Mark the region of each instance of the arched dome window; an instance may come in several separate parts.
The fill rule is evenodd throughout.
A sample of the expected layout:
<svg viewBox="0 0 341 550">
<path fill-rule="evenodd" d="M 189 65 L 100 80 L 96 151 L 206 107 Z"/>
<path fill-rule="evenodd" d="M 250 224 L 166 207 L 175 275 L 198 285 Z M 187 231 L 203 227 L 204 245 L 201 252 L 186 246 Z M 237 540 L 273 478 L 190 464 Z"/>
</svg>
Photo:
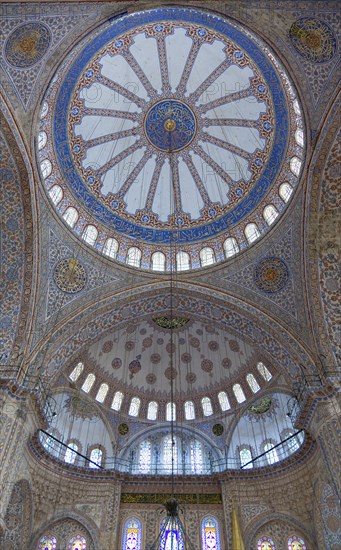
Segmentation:
<svg viewBox="0 0 341 550">
<path fill-rule="evenodd" d="M 290 167 L 291 171 L 294 175 L 298 177 L 300 174 L 302 162 L 298 157 L 292 157 L 290 161 Z"/>
<path fill-rule="evenodd" d="M 125 521 L 123 532 L 123 543 L 122 550 L 142 550 L 142 527 L 141 523 L 138 519 L 134 518 L 130 518 Z"/>
<path fill-rule="evenodd" d="M 274 444 L 271 442 L 269 442 L 264 445 L 264 451 L 266 454 L 266 458 L 269 465 L 271 465 L 279 461 L 279 457 L 278 456 L 277 451 L 274 447 Z"/>
<path fill-rule="evenodd" d="M 194 403 L 191 401 L 187 401 L 184 403 L 185 419 L 188 420 L 194 420 L 195 418 L 195 414 Z"/>
<path fill-rule="evenodd" d="M 49 195 L 53 203 L 53 204 L 58 205 L 61 201 L 63 197 L 63 192 L 60 186 L 56 185 L 54 185 L 49 191 Z"/>
<path fill-rule="evenodd" d="M 265 207 L 263 212 L 263 216 L 266 222 L 269 226 L 272 225 L 278 216 L 279 214 L 276 208 L 272 205 L 269 205 Z"/>
<path fill-rule="evenodd" d="M 238 253 L 240 249 L 236 239 L 231 237 L 228 237 L 224 242 L 224 249 L 226 258 L 232 257 Z"/>
<path fill-rule="evenodd" d="M 249 469 L 253 468 L 252 457 L 251 451 L 250 448 L 246 447 L 242 447 L 239 451 L 240 463 L 242 468 L 245 469 Z"/>
<path fill-rule="evenodd" d="M 166 420 L 169 421 L 175 421 L 176 419 L 176 405 L 174 402 L 170 402 L 166 404 Z"/>
<path fill-rule="evenodd" d="M 304 137 L 303 130 L 301 129 L 297 129 L 295 133 L 295 139 L 297 144 L 301 147 L 305 146 L 304 145 Z"/>
<path fill-rule="evenodd" d="M 121 391 L 116 391 L 114 395 L 114 397 L 111 406 L 112 409 L 118 412 L 120 411 L 122 404 L 124 395 L 123 394 Z"/>
<path fill-rule="evenodd" d="M 235 396 L 238 403 L 241 403 L 245 401 L 246 400 L 245 395 L 242 388 L 240 384 L 234 384 L 233 387 L 233 391 Z"/>
<path fill-rule="evenodd" d="M 86 540 L 84 537 L 77 534 L 70 539 L 67 548 L 67 550 L 86 550 Z"/>
<path fill-rule="evenodd" d="M 103 247 L 103 252 L 105 255 L 110 257 L 114 259 L 116 258 L 119 246 L 118 242 L 116 239 L 112 238 L 108 238 L 105 242 L 104 249 Z"/>
<path fill-rule="evenodd" d="M 77 381 L 77 380 L 82 373 L 84 369 L 84 364 L 81 362 L 79 362 L 74 368 L 70 374 L 69 376 L 70 380 L 74 382 Z"/>
<path fill-rule="evenodd" d="M 82 239 L 89 244 L 93 246 L 95 243 L 97 239 L 98 235 L 98 231 L 96 227 L 92 225 L 87 225 L 84 230 L 82 234 Z"/>
<path fill-rule="evenodd" d="M 157 419 L 158 411 L 158 404 L 156 401 L 152 401 L 148 403 L 147 418 L 149 420 L 155 420 Z"/>
<path fill-rule="evenodd" d="M 306 550 L 306 545 L 303 539 L 300 537 L 296 535 L 292 536 L 288 539 L 288 550 Z"/>
<path fill-rule="evenodd" d="M 56 550 L 57 542 L 57 541 L 56 537 L 52 534 L 48 534 L 44 536 L 39 540 L 38 549 L 39 550 Z"/>
<path fill-rule="evenodd" d="M 265 381 L 270 381 L 272 377 L 272 375 L 268 369 L 262 362 L 258 362 L 257 365 L 257 369 L 258 371 Z"/>
<path fill-rule="evenodd" d="M 101 467 L 103 455 L 103 451 L 98 447 L 96 447 L 91 450 L 90 457 L 89 468 L 97 469 Z"/>
<path fill-rule="evenodd" d="M 63 217 L 67 224 L 72 228 L 73 228 L 78 220 L 79 214 L 78 216 L 78 211 L 73 207 L 68 207 L 63 215 Z"/>
<path fill-rule="evenodd" d="M 153 253 L 151 258 L 152 260 L 152 269 L 155 271 L 165 271 L 166 261 L 166 255 L 161 252 L 157 252 Z"/>
<path fill-rule="evenodd" d="M 251 243 L 258 239 L 260 237 L 260 233 L 258 228 L 256 224 L 254 223 L 250 223 L 245 226 L 245 231 L 244 229 L 245 235 L 249 243 Z"/>
<path fill-rule="evenodd" d="M 176 265 L 177 271 L 182 271 L 189 270 L 190 268 L 190 257 L 188 253 L 181 251 L 179 251 L 176 255 Z"/>
<path fill-rule="evenodd" d="M 96 378 L 94 374 L 93 373 L 89 373 L 91 374 L 88 374 L 81 388 L 85 393 L 89 393 L 91 389 L 92 388 Z"/>
<path fill-rule="evenodd" d="M 172 463 L 173 465 L 174 471 L 177 471 L 178 453 L 178 444 L 176 436 L 173 438 L 169 435 L 163 439 L 163 447 L 162 451 L 163 455 L 163 459 L 162 463 L 163 467 L 162 471 L 165 473 L 169 473 L 172 472 Z"/>
<path fill-rule="evenodd" d="M 68 442 L 68 447 L 66 450 L 64 459 L 66 463 L 70 464 L 74 464 L 77 456 L 77 452 L 79 451 L 79 446 L 74 442 L 70 442 L 69 444 Z"/>
<path fill-rule="evenodd" d="M 211 401 L 209 397 L 206 396 L 201 399 L 201 402 L 204 416 L 210 416 L 213 414 L 213 410 Z"/>
<path fill-rule="evenodd" d="M 40 167 L 43 178 L 46 179 L 52 172 L 52 165 L 49 159 L 46 159 L 41 162 Z"/>
<path fill-rule="evenodd" d="M 132 247 L 128 249 L 126 261 L 127 264 L 136 267 L 140 267 L 141 259 L 141 250 L 136 247 Z"/>
<path fill-rule="evenodd" d="M 275 545 L 272 539 L 267 537 L 262 537 L 258 540 L 257 545 L 257 550 L 276 550 Z"/>
<path fill-rule="evenodd" d="M 152 454 L 152 449 L 151 442 L 148 440 L 144 440 L 146 441 L 141 442 L 139 446 L 139 456 L 138 461 L 139 459 L 138 468 L 139 472 L 148 473 L 149 473 L 151 468 Z"/>
<path fill-rule="evenodd" d="M 286 203 L 288 202 L 292 194 L 293 190 L 292 186 L 287 182 L 285 182 L 280 186 L 279 190 L 279 194 L 283 201 Z"/>
<path fill-rule="evenodd" d="M 197 440 L 192 440 L 190 444 L 190 454 L 191 472 L 194 474 L 199 474 L 203 473 L 203 452 L 201 443 Z"/>
<path fill-rule="evenodd" d="M 48 112 L 49 108 L 48 103 L 45 101 L 44 100 L 42 107 L 40 118 L 43 119 L 45 118 Z"/>
<path fill-rule="evenodd" d="M 252 373 L 249 373 L 246 377 L 247 382 L 249 386 L 253 393 L 257 393 L 260 389 L 260 387 L 257 381 Z"/>
<path fill-rule="evenodd" d="M 42 131 L 38 133 L 38 150 L 39 150 L 43 149 L 46 144 L 47 140 L 47 136 L 46 132 Z"/>
<path fill-rule="evenodd" d="M 136 397 L 133 397 L 131 400 L 129 409 L 128 414 L 131 416 L 136 417 L 138 416 L 141 403 L 141 402 L 140 398 Z"/>
<path fill-rule="evenodd" d="M 109 388 L 108 384 L 104 383 L 102 383 L 99 389 L 95 398 L 99 403 L 103 403 L 108 392 Z"/>
<path fill-rule="evenodd" d="M 200 262 L 202 267 L 209 265 L 211 265 L 215 263 L 215 257 L 213 249 L 210 247 L 204 247 L 204 248 L 200 250 Z"/>
<path fill-rule="evenodd" d="M 226 412 L 225 411 L 230 409 L 230 404 L 228 398 L 228 397 L 225 391 L 222 391 L 218 393 L 218 398 L 219 402 L 222 412 Z"/>
</svg>

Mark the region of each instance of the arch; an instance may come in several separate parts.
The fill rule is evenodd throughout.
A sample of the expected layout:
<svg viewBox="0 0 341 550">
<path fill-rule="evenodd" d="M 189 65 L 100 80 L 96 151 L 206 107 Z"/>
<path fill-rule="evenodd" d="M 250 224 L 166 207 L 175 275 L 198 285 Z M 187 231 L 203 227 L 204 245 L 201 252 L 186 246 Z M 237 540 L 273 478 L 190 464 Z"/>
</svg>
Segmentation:
<svg viewBox="0 0 341 550">
<path fill-rule="evenodd" d="M 230 405 L 228 397 L 226 392 L 224 391 L 220 391 L 218 394 L 218 398 L 219 402 L 222 412 L 226 412 L 225 411 L 230 409 Z"/>
<path fill-rule="evenodd" d="M 195 418 L 195 410 L 193 401 L 186 401 L 184 404 L 185 419 L 188 420 L 194 420 Z"/>
<path fill-rule="evenodd" d="M 210 247 L 205 247 L 199 251 L 201 252 L 199 253 L 201 266 L 203 267 L 214 264 L 216 261 L 214 252 L 212 248 Z"/>
<path fill-rule="evenodd" d="M 252 454 L 251 449 L 249 445 L 242 445 L 239 449 L 239 456 L 241 468 L 245 469 L 249 469 L 253 468 L 252 458 Z"/>
<path fill-rule="evenodd" d="M 287 182 L 284 182 L 279 188 L 279 194 L 283 201 L 286 203 L 288 202 L 291 196 L 293 191 L 293 187 Z"/>
<path fill-rule="evenodd" d="M 166 404 L 166 420 L 169 421 L 175 421 L 176 419 L 176 405 L 174 402 L 170 402 Z"/>
<path fill-rule="evenodd" d="M 65 212 L 64 211 L 63 217 L 67 224 L 72 228 L 74 227 L 78 220 L 79 216 L 77 209 L 73 207 L 68 207 Z"/>
<path fill-rule="evenodd" d="M 258 371 L 265 381 L 270 381 L 272 377 L 272 375 L 268 368 L 264 365 L 264 363 L 260 361 L 260 362 L 257 363 L 257 367 L 256 365 Z"/>
<path fill-rule="evenodd" d="M 246 380 L 250 388 L 253 393 L 257 393 L 260 389 L 260 387 L 255 377 L 252 373 L 248 373 L 246 377 Z"/>
<path fill-rule="evenodd" d="M 165 271 L 166 261 L 166 257 L 164 253 L 158 251 L 153 253 L 151 258 L 152 262 L 152 270 L 157 271 Z"/>
<path fill-rule="evenodd" d="M 117 257 L 118 247 L 119 249 L 119 244 L 117 240 L 113 238 L 108 238 L 105 242 L 103 249 L 103 253 L 111 258 L 115 259 Z"/>
<path fill-rule="evenodd" d="M 150 401 L 148 405 L 147 415 L 147 419 L 151 420 L 155 420 L 157 419 L 158 411 L 158 403 L 155 401 Z"/>
<path fill-rule="evenodd" d="M 89 373 L 86 378 L 81 388 L 85 393 L 89 393 L 91 390 L 93 386 L 96 379 L 96 377 L 93 373 Z"/>
<path fill-rule="evenodd" d="M 44 180 L 48 178 L 51 175 L 52 171 L 52 165 L 49 159 L 45 159 L 41 162 L 40 167 L 41 173 Z"/>
<path fill-rule="evenodd" d="M 108 384 L 104 383 L 102 383 L 99 388 L 97 394 L 95 398 L 99 403 L 103 403 L 105 399 L 108 392 L 109 388 Z"/>
<path fill-rule="evenodd" d="M 122 404 L 124 396 L 123 392 L 119 391 L 116 391 L 113 398 L 111 406 L 112 409 L 118 412 L 120 411 Z"/>
<path fill-rule="evenodd" d="M 49 534 L 43 536 L 40 540 L 38 546 L 38 550 L 55 550 L 57 545 L 57 540 L 55 536 L 51 533 L 47 533 Z"/>
<path fill-rule="evenodd" d="M 189 270 L 190 268 L 190 255 L 186 252 L 182 251 L 178 251 L 176 255 L 176 267 L 177 271 L 182 271 Z"/>
<path fill-rule="evenodd" d="M 83 233 L 82 234 L 82 239 L 89 244 L 93 246 L 94 246 L 98 236 L 98 231 L 96 227 L 92 225 L 87 225 L 84 229 Z"/>
<path fill-rule="evenodd" d="M 57 206 L 61 201 L 63 197 L 63 193 L 62 189 L 59 185 L 55 185 L 51 187 L 49 191 L 49 195 L 53 203 Z"/>
<path fill-rule="evenodd" d="M 263 216 L 266 222 L 269 226 L 273 224 L 277 217 L 278 217 L 279 213 L 275 206 L 271 204 L 266 206 L 263 211 Z"/>
<path fill-rule="evenodd" d="M 74 382 L 76 382 L 82 373 L 84 369 L 84 363 L 82 362 L 78 362 L 76 366 L 74 368 L 69 375 L 70 380 Z"/>
<path fill-rule="evenodd" d="M 290 169 L 293 174 L 297 177 L 300 175 L 302 163 L 302 160 L 295 156 L 291 158 L 290 163 Z"/>
<path fill-rule="evenodd" d="M 80 450 L 79 445 L 74 441 L 72 441 L 67 443 L 67 448 L 65 452 L 64 459 L 64 461 L 68 464 L 74 464 L 76 460 L 77 456 L 77 452 L 81 451 Z"/>
<path fill-rule="evenodd" d="M 88 467 L 94 469 L 98 469 L 102 467 L 103 467 L 104 463 L 105 454 L 103 446 L 99 445 L 93 445 L 89 450 L 89 457 L 90 461 L 88 463 Z"/>
<path fill-rule="evenodd" d="M 224 249 L 226 258 L 232 257 L 238 253 L 240 249 L 236 239 L 231 237 L 228 237 L 224 242 Z"/>
<path fill-rule="evenodd" d="M 263 448 L 265 453 L 266 453 L 266 458 L 269 465 L 276 464 L 279 460 L 279 456 L 278 458 L 277 450 L 273 447 L 275 447 L 275 443 L 271 440 L 266 443 L 265 443 Z"/>
<path fill-rule="evenodd" d="M 122 539 L 122 550 L 142 550 L 142 524 L 140 520 L 135 517 L 127 519 L 124 524 L 123 528 Z"/>
<path fill-rule="evenodd" d="M 248 242 L 251 243 L 257 240 L 260 236 L 260 232 L 256 224 L 254 223 L 250 223 L 245 226 L 244 232 Z"/>
<path fill-rule="evenodd" d="M 42 131 L 38 133 L 38 150 L 40 150 L 44 148 L 46 144 L 47 140 L 47 136 L 46 132 Z"/>
<path fill-rule="evenodd" d="M 38 550 L 39 541 L 45 536 L 53 535 L 57 540 L 57 548 L 61 548 L 69 550 L 68 546 L 71 539 L 78 536 L 86 539 L 86 550 L 100 550 L 98 541 L 100 540 L 100 536 L 98 528 L 94 521 L 87 515 L 74 511 L 69 511 L 67 516 L 62 512 L 54 516 L 51 521 L 36 533 L 29 548 L 33 550 Z"/>
<path fill-rule="evenodd" d="M 210 416 L 213 414 L 213 410 L 211 400 L 209 397 L 205 396 L 201 399 L 202 408 L 204 416 Z"/>
<path fill-rule="evenodd" d="M 271 538 L 267 537 L 261 537 L 257 542 L 257 550 L 276 550 L 276 548 L 274 542 Z"/>
<path fill-rule="evenodd" d="M 234 384 L 232 389 L 236 399 L 239 404 L 245 401 L 246 399 L 244 392 L 241 385 L 237 383 L 238 384 Z"/>
<path fill-rule="evenodd" d="M 141 261 L 142 253 L 140 249 L 136 247 L 130 247 L 127 252 L 126 263 L 131 266 L 136 267 L 140 267 Z"/>
<path fill-rule="evenodd" d="M 130 416 L 137 417 L 139 414 L 140 404 L 141 406 L 141 401 L 139 397 L 132 397 L 130 404 L 128 413 Z"/>
</svg>

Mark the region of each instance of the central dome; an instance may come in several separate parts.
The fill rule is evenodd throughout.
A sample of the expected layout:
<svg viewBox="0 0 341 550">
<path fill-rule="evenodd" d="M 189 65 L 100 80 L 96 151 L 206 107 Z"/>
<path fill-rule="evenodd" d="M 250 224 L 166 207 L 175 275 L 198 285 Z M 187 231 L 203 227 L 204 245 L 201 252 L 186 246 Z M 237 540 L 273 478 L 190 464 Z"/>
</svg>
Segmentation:
<svg viewBox="0 0 341 550">
<path fill-rule="evenodd" d="M 296 186 L 302 160 L 296 155 L 304 149 L 295 140 L 295 131 L 303 134 L 300 110 L 293 90 L 284 72 L 266 46 L 244 29 L 218 16 L 197 10 L 173 7 L 139 12 L 117 19 L 79 44 L 59 70 L 46 95 L 40 131 L 42 146 L 39 153 L 43 178 L 58 209 L 72 207 L 79 215 L 73 229 L 107 255 L 106 239 L 115 240 L 115 258 L 127 262 L 127 249 L 138 246 L 142 267 L 150 267 L 153 253 L 164 254 L 164 269 L 170 269 L 175 262 L 171 255 L 183 250 L 191 259 L 191 267 L 199 267 L 199 258 L 202 247 L 211 248 L 210 256 L 217 262 L 225 257 L 224 242 L 231 237 L 240 251 L 252 242 L 244 232 L 247 223 L 257 224 L 256 239 L 267 227 L 260 219 L 266 206 L 271 204 L 275 219 L 288 202 L 280 197 L 278 188 L 285 183 L 292 189 Z M 91 241 L 82 232 L 88 223 L 92 229 Z M 51 190 L 57 186 L 62 190 L 57 196 Z M 53 169 L 51 176 L 46 168 L 46 160 Z M 290 165 L 292 158 L 296 159 L 295 170 Z"/>
</svg>

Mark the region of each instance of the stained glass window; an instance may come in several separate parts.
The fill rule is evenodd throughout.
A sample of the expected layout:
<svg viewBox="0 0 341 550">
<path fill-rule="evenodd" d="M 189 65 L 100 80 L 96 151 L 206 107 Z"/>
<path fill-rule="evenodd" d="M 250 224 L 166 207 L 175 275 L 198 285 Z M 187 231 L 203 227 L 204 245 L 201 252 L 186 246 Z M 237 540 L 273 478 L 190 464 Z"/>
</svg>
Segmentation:
<svg viewBox="0 0 341 550">
<path fill-rule="evenodd" d="M 183 536 L 178 523 L 171 519 L 165 518 L 161 524 L 161 530 L 163 533 L 160 543 L 160 550 L 184 550 L 184 543 Z"/>
<path fill-rule="evenodd" d="M 142 528 L 141 523 L 137 518 L 128 519 L 125 523 L 123 533 L 123 541 L 122 550 L 142 550 Z"/>
<path fill-rule="evenodd" d="M 72 464 L 75 462 L 77 455 L 75 451 L 78 451 L 78 445 L 74 442 L 72 442 L 68 444 L 68 448 L 66 450 L 64 459 L 66 463 L 71 464 Z"/>
<path fill-rule="evenodd" d="M 122 392 L 118 391 L 116 391 L 114 395 L 114 397 L 111 406 L 112 409 L 118 412 L 120 410 L 124 396 Z"/>
<path fill-rule="evenodd" d="M 92 468 L 96 469 L 99 468 L 102 462 L 102 456 L 103 454 L 101 449 L 99 448 L 93 448 L 90 454 L 90 458 L 89 467 Z"/>
<path fill-rule="evenodd" d="M 259 539 L 257 545 L 257 550 L 276 550 L 275 547 L 273 540 L 267 537 L 263 537 Z"/>
<path fill-rule="evenodd" d="M 49 194 L 52 201 L 55 205 L 59 204 L 63 197 L 63 192 L 60 186 L 56 185 L 55 185 L 49 190 Z"/>
<path fill-rule="evenodd" d="M 81 362 L 79 362 L 75 367 L 69 376 L 70 380 L 71 380 L 74 382 L 77 380 L 82 373 L 84 369 L 84 364 Z"/>
<path fill-rule="evenodd" d="M 233 387 L 233 391 L 237 400 L 238 403 L 241 403 L 245 401 L 246 399 L 242 388 L 240 384 L 234 384 Z"/>
<path fill-rule="evenodd" d="M 175 421 L 176 419 L 176 405 L 173 401 L 173 403 L 169 402 L 166 406 L 166 420 L 169 421 Z"/>
<path fill-rule="evenodd" d="M 202 446 L 200 442 L 196 440 L 192 440 L 190 444 L 190 452 L 191 472 L 194 474 L 199 474 L 203 473 L 203 453 Z"/>
<path fill-rule="evenodd" d="M 151 441 L 147 440 L 141 443 L 139 447 L 139 471 L 144 473 L 148 473 L 150 471 L 151 467 L 151 457 L 152 459 L 151 452 L 152 448 L 151 447 Z"/>
<path fill-rule="evenodd" d="M 161 252 L 156 252 L 152 254 L 152 269 L 156 271 L 165 271 L 166 258 L 164 254 Z"/>
<path fill-rule="evenodd" d="M 300 444 L 296 436 L 293 435 L 293 432 L 289 431 L 286 431 L 282 436 L 283 439 L 291 438 L 286 442 L 287 448 L 290 454 L 298 450 L 300 446 Z"/>
<path fill-rule="evenodd" d="M 181 251 L 179 251 L 176 256 L 176 266 L 178 271 L 182 271 L 191 269 L 190 268 L 190 258 L 188 253 Z"/>
<path fill-rule="evenodd" d="M 268 443 L 264 445 L 264 450 L 266 453 L 266 457 L 269 465 L 276 463 L 279 460 L 278 455 L 273 443 Z"/>
<path fill-rule="evenodd" d="M 228 398 L 228 397 L 225 391 L 222 391 L 218 393 L 218 398 L 221 409 L 223 412 L 230 409 L 230 404 Z"/>
<path fill-rule="evenodd" d="M 38 545 L 38 550 L 54 550 L 56 549 L 57 541 L 56 537 L 51 534 L 48 534 L 41 538 Z"/>
<path fill-rule="evenodd" d="M 44 179 L 45 179 L 51 174 L 52 170 L 52 165 L 49 159 L 44 159 L 40 165 L 41 172 Z"/>
<path fill-rule="evenodd" d="M 68 225 L 72 228 L 74 227 L 78 219 L 78 212 L 74 207 L 71 207 L 67 208 L 63 216 L 64 219 Z"/>
<path fill-rule="evenodd" d="M 249 243 L 251 243 L 258 239 L 260 237 L 260 233 L 258 228 L 256 224 L 252 223 L 245 225 L 245 231 L 244 229 L 245 235 Z"/>
<path fill-rule="evenodd" d="M 43 149 L 47 141 L 47 135 L 44 131 L 40 131 L 38 135 L 38 150 L 39 150 Z"/>
<path fill-rule="evenodd" d="M 141 250 L 136 247 L 132 247 L 128 249 L 127 256 L 127 264 L 128 264 L 135 267 L 140 267 L 141 257 Z"/>
<path fill-rule="evenodd" d="M 285 182 L 280 186 L 279 190 L 279 194 L 283 201 L 286 203 L 288 202 L 290 198 L 293 191 L 293 189 L 291 185 L 289 183 Z"/>
<path fill-rule="evenodd" d="M 272 375 L 265 365 L 261 362 L 258 362 L 257 365 L 257 369 L 258 371 L 264 379 L 266 381 L 270 381 L 272 377 Z"/>
<path fill-rule="evenodd" d="M 106 383 L 102 383 L 99 389 L 95 398 L 98 402 L 103 403 L 109 389 L 109 387 Z"/>
<path fill-rule="evenodd" d="M 213 517 L 204 517 L 201 524 L 202 538 L 202 550 L 220 550 L 220 545 L 219 526 L 217 520 Z"/>
<path fill-rule="evenodd" d="M 306 545 L 303 539 L 295 535 L 288 539 L 288 550 L 306 550 Z"/>
<path fill-rule="evenodd" d="M 240 457 L 241 466 L 244 470 L 245 469 L 253 468 L 253 463 L 251 462 L 252 458 L 251 450 L 249 448 L 245 447 L 240 449 L 239 453 Z"/>
<path fill-rule="evenodd" d="M 117 240 L 112 238 L 108 238 L 105 243 L 103 250 L 103 253 L 108 256 L 112 258 L 116 258 L 116 257 L 118 250 L 119 245 Z"/>
<path fill-rule="evenodd" d="M 259 391 L 260 389 L 260 387 L 258 383 L 253 374 L 249 373 L 246 377 L 247 382 L 253 393 L 255 393 Z"/>
<path fill-rule="evenodd" d="M 184 404 L 185 415 L 185 419 L 188 420 L 194 420 L 195 418 L 195 414 L 194 403 L 191 401 L 186 401 Z"/>
<path fill-rule="evenodd" d="M 290 168 L 293 174 L 298 177 L 300 173 L 302 162 L 298 157 L 292 157 L 290 161 Z"/>
<path fill-rule="evenodd" d="M 157 419 L 158 407 L 158 403 L 154 401 L 151 401 L 148 405 L 147 415 L 147 419 L 151 420 L 155 420 Z"/>
<path fill-rule="evenodd" d="M 204 416 L 211 416 L 213 413 L 212 404 L 210 398 L 205 396 L 205 397 L 202 398 L 201 402 Z"/>
<path fill-rule="evenodd" d="M 86 539 L 82 536 L 78 534 L 78 535 L 73 536 L 69 541 L 68 546 L 68 550 L 86 550 Z"/>
<path fill-rule="evenodd" d="M 239 252 L 239 247 L 237 242 L 235 238 L 229 237 L 224 242 L 224 246 L 225 254 L 227 258 L 233 256 Z"/>
<path fill-rule="evenodd" d="M 82 237 L 84 241 L 91 245 L 94 245 L 96 241 L 98 236 L 98 232 L 96 227 L 92 225 L 87 225 L 89 226 L 86 226 L 83 232 Z"/>
<path fill-rule="evenodd" d="M 201 266 L 205 266 L 210 265 L 215 263 L 215 258 L 213 249 L 209 247 L 204 247 L 200 252 L 200 258 Z"/>
<path fill-rule="evenodd" d="M 140 405 L 141 402 L 139 398 L 137 397 L 133 397 L 131 400 L 131 401 L 128 413 L 131 416 L 137 417 L 139 413 Z"/>
<path fill-rule="evenodd" d="M 265 207 L 263 211 L 263 216 L 266 222 L 269 226 L 273 224 L 274 220 L 275 221 L 279 214 L 276 208 L 272 205 L 269 205 Z"/>
<path fill-rule="evenodd" d="M 85 393 L 89 393 L 94 383 L 96 378 L 94 374 L 92 373 L 90 373 L 86 378 L 81 388 Z"/>
<path fill-rule="evenodd" d="M 165 436 L 163 443 L 163 460 L 164 470 L 166 473 L 172 471 L 172 458 L 174 465 L 174 472 L 177 468 L 177 442 L 176 438 L 172 438 L 171 436 Z"/>
</svg>

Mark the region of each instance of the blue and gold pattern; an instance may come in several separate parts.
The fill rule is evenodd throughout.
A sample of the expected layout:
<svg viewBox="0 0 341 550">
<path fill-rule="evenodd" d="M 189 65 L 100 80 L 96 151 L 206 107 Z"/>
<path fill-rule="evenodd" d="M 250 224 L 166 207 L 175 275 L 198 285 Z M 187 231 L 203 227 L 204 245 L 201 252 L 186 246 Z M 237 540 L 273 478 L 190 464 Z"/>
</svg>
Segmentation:
<svg viewBox="0 0 341 550">
<path fill-rule="evenodd" d="M 84 289 L 87 281 L 87 275 L 85 269 L 81 263 L 77 260 L 73 258 L 65 258 L 58 262 L 54 270 L 53 278 L 56 285 L 59 289 L 66 293 L 73 294 L 79 292 Z"/>
<path fill-rule="evenodd" d="M 190 144 L 195 134 L 196 126 L 195 116 L 189 107 L 179 100 L 163 100 L 153 105 L 147 113 L 145 120 L 145 132 L 151 144 L 161 151 L 170 152 L 175 152 L 179 151 Z"/>
<path fill-rule="evenodd" d="M 302 57 L 314 63 L 325 63 L 330 61 L 335 54 L 337 45 L 335 36 L 329 25 L 319 19 L 311 18 L 302 18 L 295 21 L 290 28 L 289 35 L 292 43 L 295 48 Z"/>
<path fill-rule="evenodd" d="M 287 266 L 281 258 L 277 257 L 268 257 L 260 261 L 256 266 L 255 265 L 253 276 L 256 286 L 262 291 L 268 293 L 276 293 L 283 289 L 286 285 L 289 279 L 289 271 Z"/>
<path fill-rule="evenodd" d="M 9 36 L 5 45 L 5 56 L 9 64 L 17 68 L 27 68 L 31 67 L 40 61 L 48 50 L 51 40 L 51 34 L 47 26 L 41 23 L 35 22 L 24 24 L 15 29 Z"/>
</svg>

